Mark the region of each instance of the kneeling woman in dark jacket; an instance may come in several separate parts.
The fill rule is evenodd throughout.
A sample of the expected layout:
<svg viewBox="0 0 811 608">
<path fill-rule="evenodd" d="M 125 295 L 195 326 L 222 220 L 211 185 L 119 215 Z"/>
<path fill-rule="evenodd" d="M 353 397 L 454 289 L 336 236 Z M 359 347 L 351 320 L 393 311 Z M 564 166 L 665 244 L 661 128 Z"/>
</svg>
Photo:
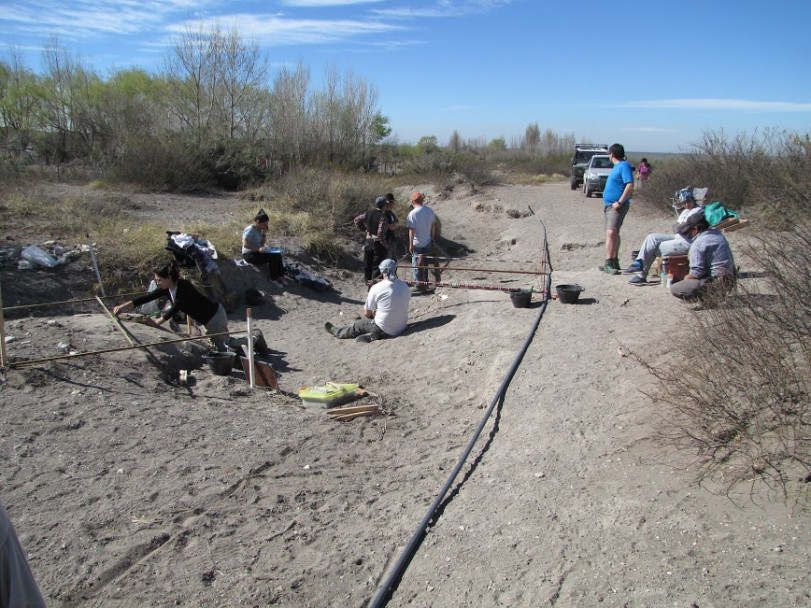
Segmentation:
<svg viewBox="0 0 811 608">
<path fill-rule="evenodd" d="M 168 297 L 171 302 L 171 306 L 163 312 L 155 324 L 159 326 L 171 319 L 177 310 L 183 312 L 199 324 L 204 326 L 207 334 L 227 333 L 229 331 L 226 313 L 222 305 L 209 299 L 194 288 L 190 281 L 181 278 L 175 261 L 154 270 L 154 279 L 158 288 L 146 294 L 113 308 L 113 313 L 117 316 L 123 311 L 163 297 Z M 225 335 L 210 337 L 218 352 L 226 352 Z"/>
</svg>

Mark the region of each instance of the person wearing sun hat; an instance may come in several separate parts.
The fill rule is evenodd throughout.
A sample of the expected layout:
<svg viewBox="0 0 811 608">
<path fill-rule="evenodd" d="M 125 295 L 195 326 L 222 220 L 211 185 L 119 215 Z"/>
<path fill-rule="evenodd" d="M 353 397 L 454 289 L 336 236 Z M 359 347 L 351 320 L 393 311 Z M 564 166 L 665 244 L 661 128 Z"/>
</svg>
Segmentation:
<svg viewBox="0 0 811 608">
<path fill-rule="evenodd" d="M 378 266 L 383 279 L 371 286 L 364 305 L 362 318 L 349 325 L 337 327 L 328 321 L 325 325 L 325 330 L 333 336 L 343 339 L 355 338 L 360 342 L 366 342 L 398 336 L 406 329 L 408 322 L 408 310 L 411 293 L 407 285 L 397 277 L 397 265 L 394 259 L 386 259 Z"/>
<path fill-rule="evenodd" d="M 693 193 L 693 189 L 688 187 L 680 190 L 676 193 L 674 208 L 682 209 L 672 233 L 649 233 L 640 247 L 638 255 L 633 264 L 624 270 L 623 274 L 635 274 L 628 283 L 637 286 L 646 284 L 648 274 L 657 256 L 683 255 L 688 252 L 691 241 L 688 237 L 679 233 L 678 226 L 695 213 L 700 212 L 702 208 L 698 205 Z"/>
</svg>

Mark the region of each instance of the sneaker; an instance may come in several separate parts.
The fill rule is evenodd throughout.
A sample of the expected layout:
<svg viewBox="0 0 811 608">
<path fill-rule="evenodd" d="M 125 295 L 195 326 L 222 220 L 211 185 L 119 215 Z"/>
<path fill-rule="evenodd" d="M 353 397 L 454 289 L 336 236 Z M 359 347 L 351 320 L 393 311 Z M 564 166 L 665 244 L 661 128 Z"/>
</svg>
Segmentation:
<svg viewBox="0 0 811 608">
<path fill-rule="evenodd" d="M 623 269 L 623 274 L 635 274 L 639 273 L 642 269 L 642 264 L 637 261 L 635 262 L 624 270 Z"/>
<path fill-rule="evenodd" d="M 632 285 L 637 285 L 637 286 L 646 284 L 647 282 L 646 278 L 640 273 L 638 273 L 627 282 Z"/>
<path fill-rule="evenodd" d="M 619 275 L 620 271 L 614 268 L 610 263 L 607 263 L 597 268 L 601 271 L 611 275 Z"/>
<path fill-rule="evenodd" d="M 334 325 L 330 322 L 326 322 L 324 326 L 325 330 L 332 335 L 335 335 L 334 330 Z"/>
<path fill-rule="evenodd" d="M 372 340 L 373 342 L 371 334 L 364 334 L 362 335 L 361 335 L 356 338 L 356 342 L 361 343 L 370 343 Z"/>
</svg>

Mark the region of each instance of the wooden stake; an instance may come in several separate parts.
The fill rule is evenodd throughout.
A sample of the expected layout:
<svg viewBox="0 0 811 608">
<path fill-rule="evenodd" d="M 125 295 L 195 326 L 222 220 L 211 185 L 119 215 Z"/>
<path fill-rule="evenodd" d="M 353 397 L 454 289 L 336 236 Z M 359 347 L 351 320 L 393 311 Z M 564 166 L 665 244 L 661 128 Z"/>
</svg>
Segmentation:
<svg viewBox="0 0 811 608">
<path fill-rule="evenodd" d="M 101 306 L 107 314 L 113 321 L 124 336 L 131 346 L 135 346 L 135 342 L 130 334 L 123 325 L 120 319 L 111 312 L 100 298 L 96 295 L 96 299 Z"/>
<path fill-rule="evenodd" d="M 7 363 L 7 357 L 5 343 L 5 337 L 4 320 L 2 302 L 2 291 L 0 287 L 0 366 L 6 367 Z"/>
<path fill-rule="evenodd" d="M 379 410 L 379 406 L 375 404 L 369 404 L 371 405 L 352 406 L 337 408 L 328 409 L 327 412 L 330 416 L 337 416 L 364 411 L 372 411 Z"/>
<path fill-rule="evenodd" d="M 255 388 L 255 377 L 254 354 L 254 350 L 252 326 L 252 310 L 249 306 L 246 310 L 247 320 L 247 332 L 248 338 L 247 342 L 249 370 L 249 385 L 251 389 Z"/>
<path fill-rule="evenodd" d="M 176 343 L 194 341 L 207 339 L 213 336 L 224 336 L 235 335 L 231 332 L 217 332 L 219 333 L 208 334 L 204 336 L 190 337 L 162 341 L 144 344 L 137 344 L 133 346 L 121 347 L 88 352 L 56 356 L 44 358 L 19 361 L 9 365 L 11 367 L 23 367 L 40 363 L 58 360 L 76 358 L 87 356 L 132 350 L 141 348 L 146 349 L 150 347 Z"/>
<path fill-rule="evenodd" d="M 103 297 L 105 297 L 105 292 L 101 277 L 94 250 L 92 242 L 90 238 L 89 233 L 86 234 L 87 240 L 87 244 L 89 248 L 91 259 L 95 272 L 99 286 L 100 291 Z"/>
<path fill-rule="evenodd" d="M 379 410 L 369 410 L 367 411 L 359 412 L 332 417 L 333 420 L 337 420 L 342 421 L 351 420 L 358 417 L 369 416 L 379 413 Z"/>
</svg>

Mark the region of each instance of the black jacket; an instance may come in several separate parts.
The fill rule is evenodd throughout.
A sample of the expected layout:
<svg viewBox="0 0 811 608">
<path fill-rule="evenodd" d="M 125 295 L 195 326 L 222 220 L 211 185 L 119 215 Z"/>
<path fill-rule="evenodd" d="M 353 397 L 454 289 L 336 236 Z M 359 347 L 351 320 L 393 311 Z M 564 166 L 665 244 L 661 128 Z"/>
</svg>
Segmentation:
<svg viewBox="0 0 811 608">
<path fill-rule="evenodd" d="M 205 326 L 218 311 L 219 304 L 212 301 L 195 289 L 191 282 L 185 279 L 180 279 L 177 283 L 176 297 L 170 308 L 163 312 L 161 316 L 168 321 L 178 310 L 184 312 L 199 324 Z M 132 299 L 133 306 L 138 306 L 162 297 L 172 298 L 168 289 L 157 289 L 146 294 Z"/>
</svg>

